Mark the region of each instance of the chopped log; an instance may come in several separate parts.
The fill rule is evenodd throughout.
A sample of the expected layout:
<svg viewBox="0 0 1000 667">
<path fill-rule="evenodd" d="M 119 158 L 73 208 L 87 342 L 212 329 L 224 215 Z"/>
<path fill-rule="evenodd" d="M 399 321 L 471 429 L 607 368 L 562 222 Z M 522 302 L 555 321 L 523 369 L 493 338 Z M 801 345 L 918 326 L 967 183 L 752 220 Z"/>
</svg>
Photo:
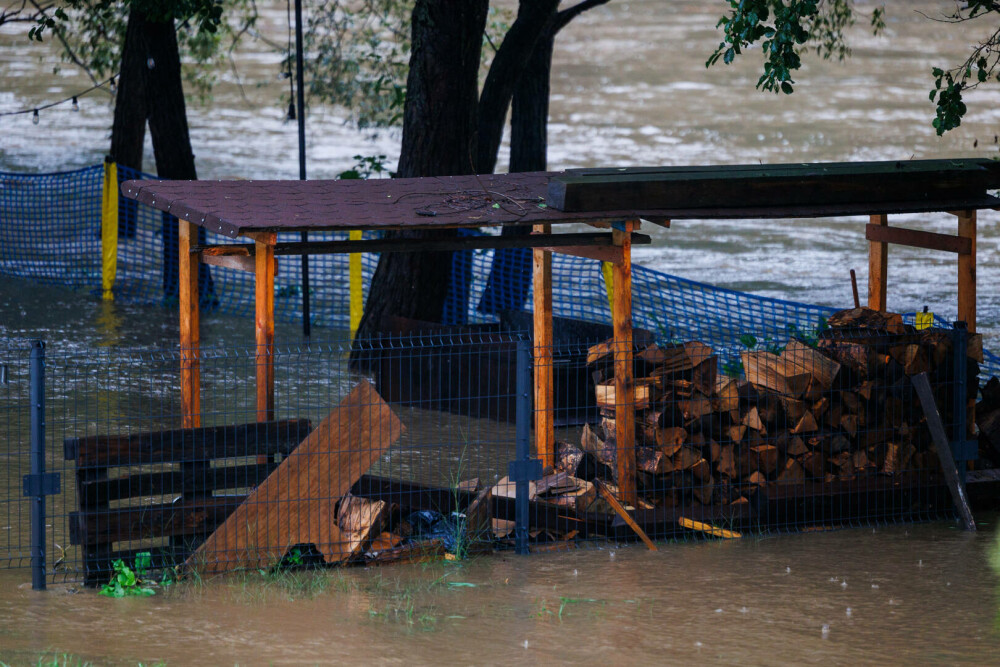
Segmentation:
<svg viewBox="0 0 1000 667">
<path fill-rule="evenodd" d="M 614 381 L 607 381 L 595 385 L 595 393 L 597 405 L 602 408 L 615 408 L 617 404 L 616 389 L 616 385 Z M 634 390 L 635 398 L 634 407 L 638 409 L 644 409 L 650 406 L 655 397 L 655 389 L 650 382 L 638 381 L 634 381 Z"/>
<path fill-rule="evenodd" d="M 343 532 L 359 532 L 371 526 L 376 510 L 375 506 L 379 501 L 353 495 L 349 493 L 339 501 L 336 517 L 337 524 Z"/>
<path fill-rule="evenodd" d="M 492 493 L 494 497 L 512 499 L 516 499 L 516 482 L 510 480 L 508 476 L 505 476 L 492 487 Z M 529 480 L 528 484 L 529 502 L 536 500 L 537 494 L 536 481 Z"/>
<path fill-rule="evenodd" d="M 747 413 L 744 418 L 742 423 L 746 427 L 762 433 L 766 433 L 766 429 L 763 422 L 760 417 L 757 406 L 753 406 Z"/>
<path fill-rule="evenodd" d="M 879 333 L 898 334 L 905 334 L 907 330 L 901 315 L 893 313 L 883 312 L 864 307 L 840 311 L 830 316 L 827 320 L 827 325 L 832 329 L 854 329 Z"/>
<path fill-rule="evenodd" d="M 695 484 L 691 491 L 693 495 L 702 505 L 711 505 L 712 503 L 714 487 L 714 480 L 709 473 L 706 478 L 702 479 L 700 484 Z M 706 468 L 708 467 L 706 463 Z"/>
<path fill-rule="evenodd" d="M 728 429 L 729 438 L 732 442 L 737 443 L 741 442 L 747 431 L 747 426 L 742 424 L 737 425 L 731 425 Z"/>
<path fill-rule="evenodd" d="M 703 460 L 701 452 L 698 448 L 683 445 L 673 458 L 673 468 L 676 470 L 689 470 L 697 464 L 701 460 Z"/>
<path fill-rule="evenodd" d="M 576 488 L 576 484 L 570 481 L 570 476 L 565 472 L 556 472 L 547 475 L 536 481 L 535 486 L 535 491 L 538 496 L 549 494 L 558 494 L 564 491 L 573 490 Z"/>
<path fill-rule="evenodd" d="M 846 414 L 840 417 L 840 426 L 849 436 L 854 437 L 856 436 L 858 427 L 858 416 L 854 414 Z"/>
<path fill-rule="evenodd" d="M 382 532 L 372 540 L 365 555 L 374 555 L 380 552 L 398 547 L 402 542 L 402 537 L 396 534 L 389 532 Z"/>
<path fill-rule="evenodd" d="M 563 481 L 559 487 L 554 487 L 546 494 L 538 494 L 538 501 L 554 505 L 580 513 L 586 512 L 597 496 L 593 483 L 579 478 L 569 477 Z"/>
<path fill-rule="evenodd" d="M 701 457 L 695 464 L 691 466 L 690 470 L 695 479 L 704 483 L 707 480 L 711 480 L 711 464 L 705 459 Z"/>
<path fill-rule="evenodd" d="M 374 553 L 367 559 L 369 563 L 376 564 L 401 563 L 418 563 L 438 560 L 446 555 L 446 550 L 442 540 L 434 540 L 406 544 Z"/>
<path fill-rule="evenodd" d="M 903 367 L 903 372 L 908 376 L 923 372 L 929 372 L 931 368 L 926 350 L 920 344 L 906 344 L 891 347 L 889 351 L 891 357 L 899 364 Z"/>
<path fill-rule="evenodd" d="M 812 479 L 823 479 L 825 470 L 825 458 L 824 454 L 818 451 L 813 451 L 802 456 L 799 462 L 807 478 Z"/>
<path fill-rule="evenodd" d="M 874 381 L 868 380 L 863 382 L 856 388 L 858 395 L 867 401 L 871 399 L 871 394 L 874 387 Z"/>
<path fill-rule="evenodd" d="M 719 411 L 732 413 L 736 412 L 738 416 L 740 397 L 740 380 L 732 378 L 726 378 L 724 377 L 717 380 L 716 390 L 715 394 L 719 401 Z"/>
<path fill-rule="evenodd" d="M 712 412 L 712 405 L 710 399 L 702 393 L 695 391 L 689 399 L 678 401 L 678 405 L 683 415 L 686 422 L 698 419 Z"/>
<path fill-rule="evenodd" d="M 764 475 L 759 472 L 753 472 L 748 479 L 749 484 L 756 487 L 762 487 L 766 485 L 767 481 Z"/>
<path fill-rule="evenodd" d="M 811 412 L 806 411 L 796 425 L 791 431 L 791 433 L 796 435 L 806 433 L 811 433 L 818 430 L 818 425 L 815 418 Z"/>
<path fill-rule="evenodd" d="M 852 453 L 851 462 L 852 465 L 856 471 L 863 471 L 869 466 L 869 462 L 866 450 L 858 450 Z"/>
<path fill-rule="evenodd" d="M 198 549 L 185 564 L 207 573 L 219 573 L 239 567 L 266 569 L 279 563 L 289 545 L 314 544 L 328 564 L 341 562 L 353 556 L 353 548 L 336 523 L 336 503 L 371 466 L 406 431 L 404 426 L 367 380 L 362 380 L 348 396 L 281 463 Z"/>
<path fill-rule="evenodd" d="M 763 445 L 750 448 L 753 458 L 753 462 L 757 470 L 762 472 L 766 475 L 770 475 L 776 471 L 778 465 L 779 453 L 777 447 L 772 445 Z"/>
<path fill-rule="evenodd" d="M 838 362 L 842 367 L 846 367 L 856 374 L 862 380 L 868 377 L 873 355 L 871 347 L 862 343 L 833 339 L 822 339 L 819 343 L 820 349 L 827 355 Z"/>
<path fill-rule="evenodd" d="M 802 438 L 796 435 L 790 435 L 787 441 L 785 452 L 786 456 L 797 457 L 809 453 L 809 450 Z"/>
<path fill-rule="evenodd" d="M 464 493 L 477 493 L 480 489 L 480 481 L 477 477 L 472 479 L 461 481 L 457 486 L 457 491 Z"/>
<path fill-rule="evenodd" d="M 656 444 L 666 456 L 672 457 L 688 439 L 688 433 L 684 428 L 678 427 L 670 427 L 656 430 Z"/>
<path fill-rule="evenodd" d="M 722 475 L 730 479 L 734 479 L 738 477 L 738 471 L 735 458 L 735 447 L 732 445 L 724 445 L 720 446 L 720 453 L 716 464 L 716 468 L 720 475 Z"/>
<path fill-rule="evenodd" d="M 782 397 L 782 403 L 787 419 L 793 422 L 797 422 L 803 415 L 807 408 L 806 401 L 787 397 Z"/>
<path fill-rule="evenodd" d="M 805 470 L 799 462 L 793 459 L 787 459 L 784 470 L 778 475 L 777 482 L 781 484 L 798 484 L 804 482 L 806 477 Z"/>
<path fill-rule="evenodd" d="M 795 398 L 800 398 L 808 388 L 812 379 L 811 375 L 786 366 L 778 355 L 767 351 L 760 351 L 754 352 L 748 351 L 741 354 L 742 361 L 748 382 L 758 388 L 771 390 L 780 395 Z"/>
<path fill-rule="evenodd" d="M 467 543 L 472 544 L 489 540 L 493 533 L 492 525 L 493 519 L 493 503 L 492 488 L 487 487 L 481 490 L 468 506 L 465 512 L 465 532 Z"/>
<path fill-rule="evenodd" d="M 781 374 L 786 375 L 794 374 L 793 369 L 800 373 L 809 373 L 817 382 L 819 391 L 827 391 L 832 387 L 834 380 L 840 369 L 840 364 L 825 355 L 821 352 L 797 340 L 792 339 L 779 356 L 789 372 Z"/>
<path fill-rule="evenodd" d="M 615 340 L 612 338 L 608 340 L 589 347 L 586 362 L 588 366 L 594 364 L 600 360 L 613 358 L 615 350 Z"/>
<path fill-rule="evenodd" d="M 364 552 L 370 550 L 371 541 L 380 534 L 388 519 L 389 505 L 384 501 L 350 496 L 346 496 L 340 503 L 343 507 L 343 500 L 350 500 L 349 505 L 344 511 L 344 517 L 338 516 L 338 524 L 347 536 L 350 553 L 348 560 L 359 556 Z"/>
<path fill-rule="evenodd" d="M 516 522 L 512 520 L 494 518 L 492 521 L 492 525 L 494 536 L 498 539 L 504 539 L 513 533 L 516 527 Z"/>
<path fill-rule="evenodd" d="M 584 451 L 593 455 L 598 462 L 607 466 L 613 470 L 617 470 L 617 449 L 614 435 L 615 431 L 614 420 L 603 418 L 601 428 L 606 437 L 602 438 L 589 424 L 584 426 L 581 441 L 581 447 Z"/>
<path fill-rule="evenodd" d="M 554 466 L 555 470 L 563 472 L 573 476 L 581 476 L 580 471 L 586 454 L 583 450 L 568 442 L 562 441 L 557 441 L 555 445 L 555 462 Z"/>
<path fill-rule="evenodd" d="M 665 474 L 672 471 L 672 466 L 668 457 L 661 451 L 651 447 L 640 446 L 636 448 L 636 465 L 638 470 L 652 474 Z"/>
</svg>

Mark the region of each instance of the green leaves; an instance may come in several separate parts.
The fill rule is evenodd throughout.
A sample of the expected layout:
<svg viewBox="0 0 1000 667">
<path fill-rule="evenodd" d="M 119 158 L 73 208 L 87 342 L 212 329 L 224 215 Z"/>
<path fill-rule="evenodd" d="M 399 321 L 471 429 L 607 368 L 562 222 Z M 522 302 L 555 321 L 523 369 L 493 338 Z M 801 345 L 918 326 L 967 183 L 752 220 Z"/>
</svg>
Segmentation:
<svg viewBox="0 0 1000 667">
<path fill-rule="evenodd" d="M 136 554 L 134 569 L 128 566 L 123 560 L 119 559 L 113 562 L 113 572 L 109 582 L 103 585 L 98 594 L 104 596 L 118 598 L 133 596 L 150 596 L 155 594 L 155 590 L 145 585 L 144 579 L 146 572 L 152 565 L 151 553 L 147 552 Z"/>
</svg>

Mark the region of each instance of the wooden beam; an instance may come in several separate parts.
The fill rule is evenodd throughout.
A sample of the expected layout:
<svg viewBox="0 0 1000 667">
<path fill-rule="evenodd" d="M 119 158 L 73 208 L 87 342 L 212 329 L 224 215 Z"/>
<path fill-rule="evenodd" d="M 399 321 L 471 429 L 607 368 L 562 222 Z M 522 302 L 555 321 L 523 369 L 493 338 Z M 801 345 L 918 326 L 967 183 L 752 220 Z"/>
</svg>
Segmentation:
<svg viewBox="0 0 1000 667">
<path fill-rule="evenodd" d="M 613 246 L 609 247 L 591 246 L 561 246 L 559 247 L 544 247 L 543 250 L 554 253 L 574 256 L 597 260 L 603 262 L 609 262 L 613 264 L 619 264 L 623 261 L 621 248 Z"/>
<path fill-rule="evenodd" d="M 274 264 L 274 245 L 276 241 L 276 234 L 272 232 L 254 234 L 255 242 L 255 294 L 256 382 L 256 404 L 258 421 L 269 421 L 274 419 Z"/>
<path fill-rule="evenodd" d="M 178 227 L 179 265 L 178 285 L 179 293 L 180 343 L 180 373 L 182 424 L 184 428 L 200 427 L 200 360 L 199 351 L 200 341 L 199 284 L 199 271 L 197 258 L 191 254 L 192 241 L 197 238 L 196 226 L 185 220 L 180 220 Z"/>
<path fill-rule="evenodd" d="M 958 320 L 966 322 L 970 333 L 976 333 L 977 280 L 976 275 L 977 213 L 974 209 L 955 213 L 958 217 L 958 236 L 967 240 L 970 246 L 969 252 L 958 256 Z"/>
<path fill-rule="evenodd" d="M 536 453 L 543 466 L 555 466 L 553 359 L 552 282 L 552 259 L 551 252 L 537 248 L 533 252 L 533 283 L 534 379 L 535 385 L 534 408 Z M 535 233 L 549 235 L 552 228 L 548 224 L 535 226 Z"/>
<path fill-rule="evenodd" d="M 615 390 L 616 394 L 615 409 L 618 485 L 621 501 L 633 506 L 638 506 L 636 479 L 635 444 L 635 388 L 633 380 L 633 349 L 631 271 L 631 231 L 639 225 L 638 221 L 624 222 L 624 229 L 613 231 L 615 245 L 622 249 L 622 262 L 613 266 L 613 289 L 612 310 L 614 345 Z"/>
<path fill-rule="evenodd" d="M 658 550 L 653 542 L 628 512 L 626 508 L 622 506 L 618 500 L 614 495 L 600 479 L 594 478 L 593 483 L 600 495 L 610 504 L 612 508 L 646 545 L 650 551 L 654 551 Z"/>
<path fill-rule="evenodd" d="M 552 249 L 559 248 L 612 248 L 614 244 L 612 234 L 604 232 L 584 232 L 563 234 L 537 233 L 524 236 L 472 236 L 435 240 L 423 240 L 417 245 L 412 240 L 386 239 L 298 242 L 274 243 L 274 252 L 276 256 L 334 254 L 365 252 L 411 252 L 508 248 L 531 248 L 544 247 Z M 252 244 L 222 244 L 195 247 L 204 256 L 253 256 L 255 251 Z M 632 243 L 638 245 L 651 244 L 651 236 L 634 233 Z"/>
<path fill-rule="evenodd" d="M 867 224 L 866 229 L 866 240 L 873 241 L 962 254 L 970 254 L 972 245 L 970 239 L 963 237 L 874 224 Z"/>
<path fill-rule="evenodd" d="M 887 311 L 887 282 L 888 244 L 883 241 L 869 241 L 868 307 L 881 312 Z M 884 214 L 872 214 L 870 218 L 870 226 L 888 227 L 888 216 Z"/>
</svg>

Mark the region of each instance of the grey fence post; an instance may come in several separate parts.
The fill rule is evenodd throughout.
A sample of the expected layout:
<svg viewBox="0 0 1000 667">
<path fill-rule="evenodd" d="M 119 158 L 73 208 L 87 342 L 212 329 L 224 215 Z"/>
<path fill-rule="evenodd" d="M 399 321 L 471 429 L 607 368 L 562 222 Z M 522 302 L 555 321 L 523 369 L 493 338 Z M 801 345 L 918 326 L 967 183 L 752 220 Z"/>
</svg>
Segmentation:
<svg viewBox="0 0 1000 667">
<path fill-rule="evenodd" d="M 967 409 L 966 402 L 968 394 L 967 360 L 968 340 L 968 331 L 966 321 L 955 321 L 953 325 L 952 335 L 954 359 L 953 363 L 954 367 L 953 411 L 954 417 L 952 440 L 952 449 L 956 462 L 960 481 L 964 486 L 967 476 L 967 461 L 977 459 L 977 442 L 967 440 Z"/>
<path fill-rule="evenodd" d="M 531 406 L 531 355 L 529 341 L 522 339 L 517 342 L 516 386 L 515 406 L 516 432 L 516 460 L 509 463 L 508 478 L 515 483 L 515 540 L 516 554 L 528 554 L 529 512 L 529 481 L 541 477 L 541 462 L 531 457 L 530 448 Z"/>
<path fill-rule="evenodd" d="M 44 590 L 46 586 L 46 568 L 45 535 L 46 510 L 45 495 L 41 482 L 45 473 L 44 444 L 45 440 L 44 391 L 45 346 L 43 341 L 37 340 L 32 343 L 30 355 L 29 377 L 30 423 L 30 474 L 25 483 L 25 494 L 31 496 L 30 514 L 31 530 L 31 554 L 32 586 L 33 590 Z"/>
</svg>

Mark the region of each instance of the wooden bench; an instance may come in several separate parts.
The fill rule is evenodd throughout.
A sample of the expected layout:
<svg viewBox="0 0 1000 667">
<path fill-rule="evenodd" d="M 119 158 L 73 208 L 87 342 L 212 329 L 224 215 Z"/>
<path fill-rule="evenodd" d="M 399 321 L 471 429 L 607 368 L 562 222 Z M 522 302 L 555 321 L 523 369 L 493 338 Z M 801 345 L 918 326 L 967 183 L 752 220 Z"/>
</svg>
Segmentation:
<svg viewBox="0 0 1000 667">
<path fill-rule="evenodd" d="M 243 501 L 277 466 L 275 455 L 287 456 L 312 431 L 309 420 L 299 419 L 210 427 L 190 428 L 116 436 L 100 435 L 64 440 L 64 459 L 75 461 L 78 510 L 70 513 L 70 544 L 82 547 L 85 584 L 95 586 L 108 580 L 114 560 L 121 558 L 130 564 L 138 552 L 150 552 L 154 567 L 169 567 L 184 561 Z M 267 457 L 265 463 L 258 463 L 257 457 Z"/>
</svg>

